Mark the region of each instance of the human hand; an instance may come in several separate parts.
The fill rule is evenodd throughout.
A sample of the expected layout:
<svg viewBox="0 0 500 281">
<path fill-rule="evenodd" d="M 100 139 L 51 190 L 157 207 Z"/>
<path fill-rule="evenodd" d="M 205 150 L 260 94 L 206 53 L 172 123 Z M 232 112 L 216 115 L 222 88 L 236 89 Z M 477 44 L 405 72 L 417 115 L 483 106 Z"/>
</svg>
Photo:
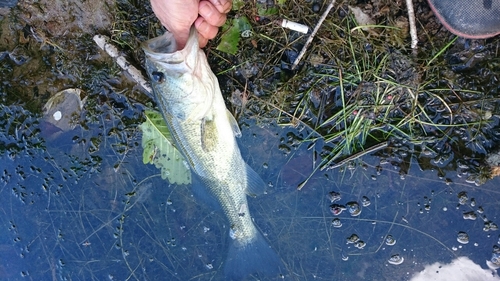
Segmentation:
<svg viewBox="0 0 500 281">
<path fill-rule="evenodd" d="M 200 47 L 204 47 L 210 39 L 214 38 L 217 34 L 218 28 L 224 24 L 226 20 L 226 14 L 231 10 L 232 0 L 151 0 L 152 7 L 155 14 L 163 25 L 174 35 L 179 49 L 184 48 L 189 36 L 189 31 L 193 23 L 198 32 L 199 41 Z"/>
</svg>

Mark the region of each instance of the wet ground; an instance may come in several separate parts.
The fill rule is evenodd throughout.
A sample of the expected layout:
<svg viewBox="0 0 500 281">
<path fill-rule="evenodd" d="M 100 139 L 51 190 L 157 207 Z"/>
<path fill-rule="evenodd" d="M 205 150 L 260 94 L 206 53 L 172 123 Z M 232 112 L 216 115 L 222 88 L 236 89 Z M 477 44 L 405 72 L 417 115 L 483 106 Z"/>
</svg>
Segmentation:
<svg viewBox="0 0 500 281">
<path fill-rule="evenodd" d="M 216 52 L 217 39 L 208 49 L 209 58 L 223 85 L 229 108 L 237 115 L 243 134 L 239 144 L 244 158 L 269 185 L 267 194 L 249 201 L 255 221 L 286 266 L 281 276 L 270 280 L 428 280 L 435 277 L 444 280 L 496 280 L 500 256 L 498 226 L 500 192 L 498 178 L 490 179 L 493 163 L 485 160 L 498 149 L 498 38 L 471 41 L 456 39 L 438 24 L 423 1 L 416 1 L 420 42 L 416 57 L 409 51 L 407 34 L 389 33 L 387 28 L 369 33 L 346 33 L 344 27 L 354 23 L 346 3 L 339 4 L 298 71 L 288 69 L 306 37 L 277 28 L 252 9 L 233 13 L 250 17 L 255 37 L 242 39 L 238 57 Z M 223 280 L 222 270 L 229 241 L 226 217 L 194 196 L 188 186 L 169 185 L 153 165 L 143 165 L 140 124 L 144 121 L 143 110 L 154 105 L 91 40 L 94 33 L 108 34 L 134 64 L 140 67 L 141 54 L 136 45 L 160 30 L 145 3 L 127 1 L 90 3 L 20 1 L 16 8 L 1 10 L 0 57 L 0 152 L 0 257 L 0 280 L 165 280 Z M 351 150 L 336 150 L 340 141 L 334 134 L 347 126 L 331 120 L 340 109 L 355 106 L 367 108 L 365 117 L 368 137 L 353 132 L 354 145 Z M 356 2 L 380 24 L 405 24 L 404 6 L 380 1 Z M 325 3 L 291 1 L 279 7 L 278 14 L 313 26 L 319 15 L 313 11 L 314 5 L 324 9 Z M 371 154 L 348 158 L 364 148 L 385 144 Z M 55 111 L 43 107 L 53 96 L 60 97 Z M 418 94 L 417 103 L 407 105 L 412 92 Z M 412 106 L 419 109 L 412 119 L 408 117 Z M 352 103 L 342 103 L 339 97 L 343 93 Z M 380 128 L 384 121 L 392 126 Z M 243 99 L 234 91 L 244 92 Z"/>
</svg>

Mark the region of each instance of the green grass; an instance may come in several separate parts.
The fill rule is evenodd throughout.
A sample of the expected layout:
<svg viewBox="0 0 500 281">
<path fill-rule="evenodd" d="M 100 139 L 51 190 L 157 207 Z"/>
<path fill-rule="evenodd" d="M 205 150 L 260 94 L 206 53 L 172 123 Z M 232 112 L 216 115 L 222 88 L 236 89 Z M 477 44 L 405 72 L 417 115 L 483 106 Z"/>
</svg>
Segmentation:
<svg viewBox="0 0 500 281">
<path fill-rule="evenodd" d="M 230 85 L 237 88 L 252 82 L 254 87 L 248 87 L 250 115 L 256 118 L 268 118 L 283 126 L 301 126 L 309 131 L 303 143 L 322 141 L 329 154 L 323 154 L 322 169 L 333 166 L 373 148 L 383 147 L 391 137 L 419 145 L 424 142 L 436 142 L 440 140 L 456 142 L 456 130 L 473 130 L 477 135 L 489 121 L 483 117 L 485 110 L 477 105 L 487 100 L 499 101 L 494 97 L 486 97 L 484 91 L 478 91 L 463 83 L 457 85 L 456 78 L 445 71 L 450 68 L 445 57 L 456 44 L 458 38 L 444 31 L 435 35 L 419 26 L 426 41 L 420 45 L 417 56 L 409 48 L 408 30 L 395 23 L 402 20 L 396 16 L 407 10 L 390 10 L 368 33 L 356 25 L 353 17 L 341 3 L 335 9 L 324 23 L 310 47 L 299 71 L 287 74 L 284 68 L 288 52 L 298 52 L 307 36 L 294 34 L 274 25 L 251 21 L 254 36 L 241 42 L 237 60 L 221 53 L 217 55 L 235 63 L 219 71 L 231 80 Z M 307 5 L 288 1 L 278 7 L 280 16 L 306 24 L 312 29 L 319 15 L 312 12 Z M 236 74 L 238 66 L 248 62 L 258 64 L 261 70 L 257 76 L 243 79 Z M 254 18 L 252 4 L 248 3 L 236 13 L 243 14 L 250 19 Z M 261 56 L 255 46 L 261 44 L 267 44 L 266 53 Z M 477 95 L 474 99 L 464 99 L 467 94 Z M 275 69 L 283 69 L 278 78 Z M 347 13 L 342 17 L 337 16 L 342 12 Z M 391 8 L 394 3 L 386 2 Z M 252 102 L 258 104 L 252 107 Z M 251 94 L 258 93 L 258 97 Z"/>
</svg>

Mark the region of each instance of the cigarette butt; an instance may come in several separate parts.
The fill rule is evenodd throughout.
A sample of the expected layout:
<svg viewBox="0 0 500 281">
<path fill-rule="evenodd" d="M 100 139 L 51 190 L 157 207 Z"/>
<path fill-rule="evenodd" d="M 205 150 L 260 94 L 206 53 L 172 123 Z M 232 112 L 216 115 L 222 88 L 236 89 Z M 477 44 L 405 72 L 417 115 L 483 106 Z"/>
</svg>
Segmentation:
<svg viewBox="0 0 500 281">
<path fill-rule="evenodd" d="M 295 22 L 284 19 L 281 22 L 281 26 L 285 28 L 286 28 L 299 32 L 306 34 L 308 33 L 308 26 Z"/>
</svg>

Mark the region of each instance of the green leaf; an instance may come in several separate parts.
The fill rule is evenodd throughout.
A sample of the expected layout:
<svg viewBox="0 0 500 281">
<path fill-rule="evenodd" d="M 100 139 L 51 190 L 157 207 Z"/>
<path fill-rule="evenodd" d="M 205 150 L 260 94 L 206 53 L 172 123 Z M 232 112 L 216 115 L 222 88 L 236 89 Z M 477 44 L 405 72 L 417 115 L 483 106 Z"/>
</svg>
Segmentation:
<svg viewBox="0 0 500 281">
<path fill-rule="evenodd" d="M 173 184 L 191 184 L 191 172 L 189 167 L 181 153 L 176 149 L 170 133 L 161 114 L 157 111 L 145 110 L 146 121 L 140 125 L 142 131 L 143 163 L 146 164 L 153 164 L 161 170 L 161 175 L 162 179 L 166 179 Z"/>
<path fill-rule="evenodd" d="M 246 17 L 242 16 L 226 22 L 226 23 L 223 27 L 223 33 L 221 37 L 221 40 L 219 44 L 216 49 L 220 51 L 228 53 L 233 55 L 237 53 L 238 49 L 238 45 L 241 37 L 242 32 L 251 30 L 251 26 L 250 23 Z"/>
<path fill-rule="evenodd" d="M 232 5 L 232 9 L 233 11 L 237 11 L 241 9 L 245 4 L 245 1 L 241 0 L 233 0 Z"/>
<path fill-rule="evenodd" d="M 240 33 L 244 31 L 251 30 L 251 25 L 248 19 L 244 16 L 240 16 L 240 17 L 233 19 L 234 23 L 234 25 L 238 26 Z"/>
<path fill-rule="evenodd" d="M 278 8 L 276 7 L 269 7 L 265 4 L 263 4 L 257 3 L 257 12 L 259 16 L 266 16 L 277 15 L 278 13 Z"/>
</svg>

